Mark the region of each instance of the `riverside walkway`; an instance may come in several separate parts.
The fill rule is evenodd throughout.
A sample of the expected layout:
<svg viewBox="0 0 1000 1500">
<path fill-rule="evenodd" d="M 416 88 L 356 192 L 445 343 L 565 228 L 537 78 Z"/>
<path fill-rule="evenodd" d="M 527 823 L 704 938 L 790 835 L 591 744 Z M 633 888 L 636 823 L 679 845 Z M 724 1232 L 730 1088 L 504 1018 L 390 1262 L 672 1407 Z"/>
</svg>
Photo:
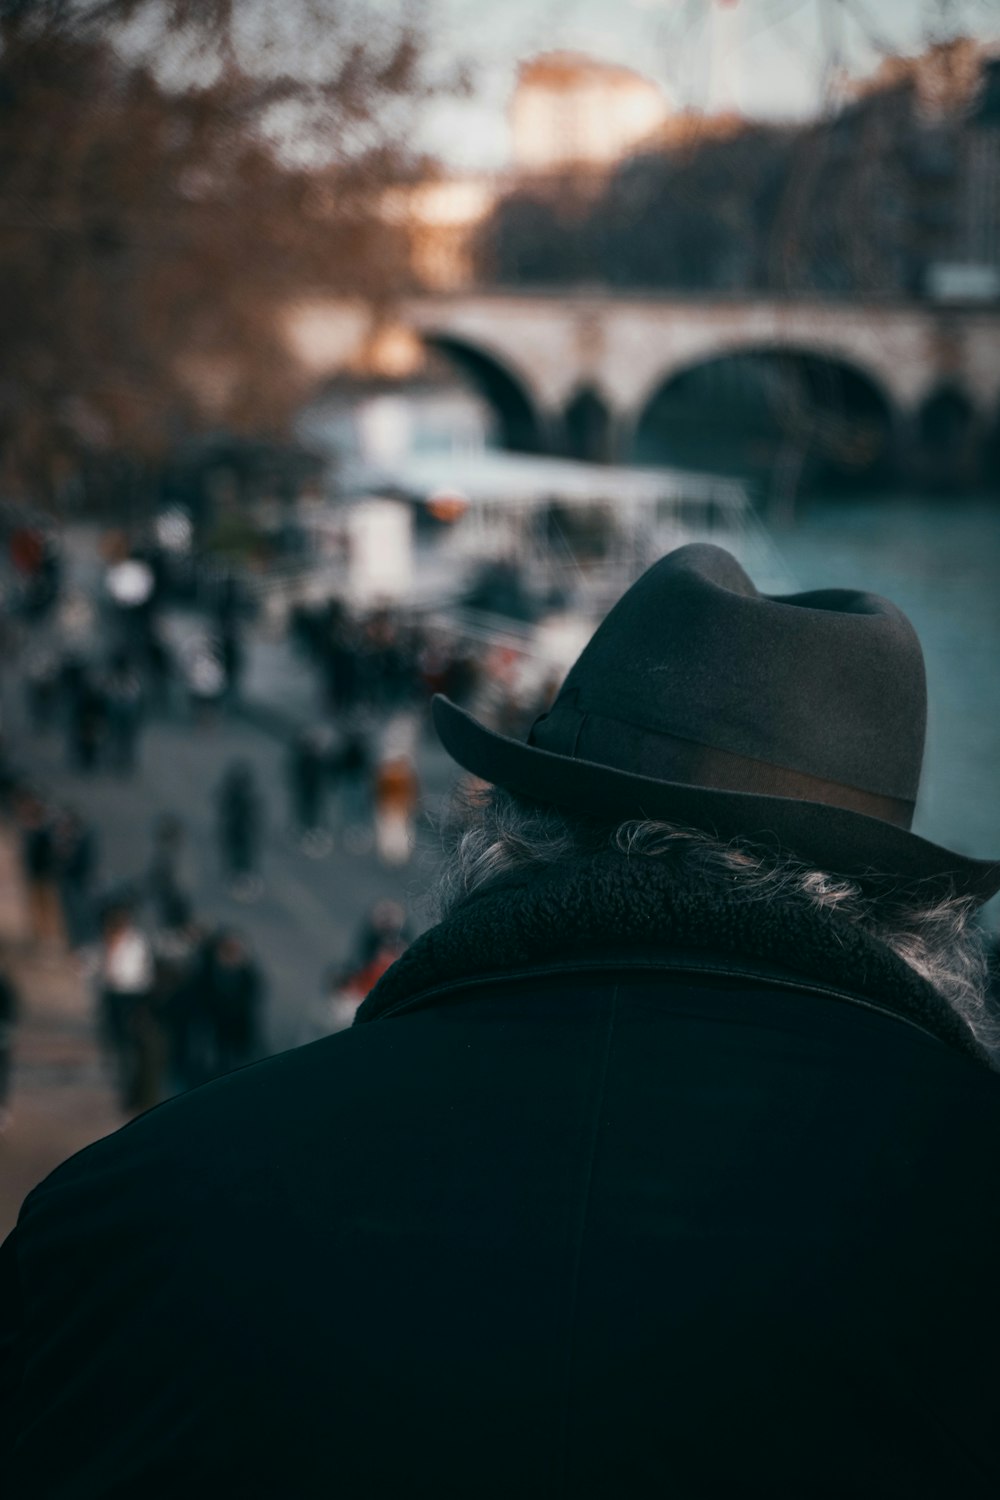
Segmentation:
<svg viewBox="0 0 1000 1500">
<path fill-rule="evenodd" d="M 0 1240 L 13 1228 L 22 1199 L 61 1161 L 124 1123 L 98 1049 L 91 991 L 79 960 L 60 950 L 42 951 L 32 940 L 15 836 L 10 828 L 0 824 L 0 961 L 16 987 L 20 998 L 20 1019 L 14 1033 L 12 1078 L 8 1104 L 11 1119 L 0 1138 Z"/>
</svg>

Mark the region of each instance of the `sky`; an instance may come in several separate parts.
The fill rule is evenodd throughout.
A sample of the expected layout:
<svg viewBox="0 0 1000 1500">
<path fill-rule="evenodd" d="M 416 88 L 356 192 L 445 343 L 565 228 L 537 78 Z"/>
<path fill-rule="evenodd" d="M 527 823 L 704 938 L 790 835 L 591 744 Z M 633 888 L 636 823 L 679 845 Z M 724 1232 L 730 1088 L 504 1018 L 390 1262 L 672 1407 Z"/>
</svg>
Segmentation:
<svg viewBox="0 0 1000 1500">
<path fill-rule="evenodd" d="M 474 88 L 468 99 L 440 101 L 427 115 L 422 146 L 454 169 L 501 169 L 508 161 L 507 108 L 519 60 L 547 50 L 569 49 L 632 67 L 659 83 L 673 106 L 735 110 L 752 117 L 800 118 L 819 109 L 840 65 L 854 77 L 870 73 L 887 52 L 919 52 L 930 38 L 966 33 L 1000 44 L 1000 0 L 428 0 L 435 54 L 442 64 L 465 63 Z"/>
</svg>

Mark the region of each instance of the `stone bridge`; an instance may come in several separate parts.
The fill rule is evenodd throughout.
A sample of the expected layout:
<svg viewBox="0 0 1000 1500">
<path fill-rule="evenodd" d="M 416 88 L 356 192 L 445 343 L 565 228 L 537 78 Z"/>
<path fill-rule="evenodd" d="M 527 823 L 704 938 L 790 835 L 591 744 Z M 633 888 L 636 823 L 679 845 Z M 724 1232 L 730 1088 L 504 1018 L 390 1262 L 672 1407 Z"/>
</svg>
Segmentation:
<svg viewBox="0 0 1000 1500">
<path fill-rule="evenodd" d="M 365 350 L 400 351 L 415 338 L 440 351 L 468 373 L 495 408 L 509 446 L 559 451 L 567 424 L 581 403 L 607 424 L 607 456 L 628 457 L 643 416 L 654 399 L 684 373 L 739 354 L 776 352 L 838 369 L 883 406 L 897 439 L 904 445 L 929 406 L 943 400 L 959 406 L 980 435 L 995 434 L 1000 408 L 1000 307 L 793 299 L 642 296 L 576 292 L 562 294 L 496 290 L 469 294 L 416 296 L 397 305 L 390 317 L 373 326 L 371 314 L 356 304 L 329 301 L 298 304 L 289 316 L 288 337 L 297 356 L 317 383 L 363 361 Z"/>
</svg>

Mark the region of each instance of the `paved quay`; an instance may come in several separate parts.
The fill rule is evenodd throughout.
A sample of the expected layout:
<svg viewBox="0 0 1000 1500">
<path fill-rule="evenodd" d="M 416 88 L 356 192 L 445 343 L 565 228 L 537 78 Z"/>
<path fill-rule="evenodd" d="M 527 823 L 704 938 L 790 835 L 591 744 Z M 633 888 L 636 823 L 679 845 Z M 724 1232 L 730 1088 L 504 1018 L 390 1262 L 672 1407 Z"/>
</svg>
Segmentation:
<svg viewBox="0 0 1000 1500">
<path fill-rule="evenodd" d="M 0 1240 L 13 1227 L 23 1199 L 59 1162 L 120 1126 L 125 1119 L 118 1108 L 97 1047 L 91 991 L 79 961 L 63 952 L 41 952 L 31 940 L 28 911 L 14 834 L 0 824 L 0 961 L 17 988 L 20 1000 L 20 1020 L 15 1030 L 13 1049 L 14 1062 L 9 1099 L 10 1123 L 0 1138 Z"/>
</svg>

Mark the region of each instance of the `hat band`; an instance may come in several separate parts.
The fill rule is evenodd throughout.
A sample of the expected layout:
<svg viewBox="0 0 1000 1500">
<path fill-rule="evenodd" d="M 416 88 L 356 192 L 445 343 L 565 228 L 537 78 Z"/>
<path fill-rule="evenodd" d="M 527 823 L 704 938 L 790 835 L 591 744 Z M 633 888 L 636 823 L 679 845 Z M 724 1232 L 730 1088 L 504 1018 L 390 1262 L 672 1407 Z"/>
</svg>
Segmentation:
<svg viewBox="0 0 1000 1500">
<path fill-rule="evenodd" d="M 788 798 L 833 806 L 879 819 L 908 830 L 912 823 L 915 801 L 876 793 L 657 731 L 649 731 L 611 717 L 583 712 L 564 701 L 534 722 L 527 742 L 544 750 L 639 775 L 710 789 Z"/>
</svg>

